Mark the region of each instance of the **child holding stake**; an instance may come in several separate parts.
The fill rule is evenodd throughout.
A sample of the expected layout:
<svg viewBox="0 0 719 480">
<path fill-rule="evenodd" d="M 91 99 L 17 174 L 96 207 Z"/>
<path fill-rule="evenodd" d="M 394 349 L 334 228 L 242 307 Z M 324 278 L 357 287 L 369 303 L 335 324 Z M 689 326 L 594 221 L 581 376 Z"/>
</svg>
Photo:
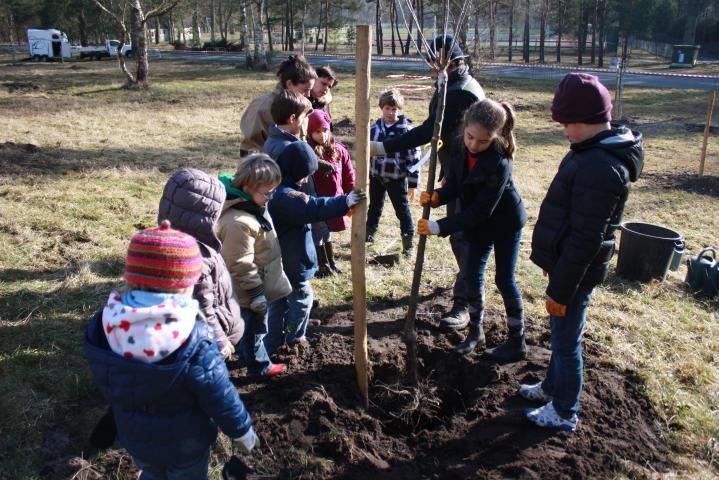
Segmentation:
<svg viewBox="0 0 719 480">
<path fill-rule="evenodd" d="M 466 242 L 466 249 L 462 254 L 461 274 L 467 282 L 469 297 L 470 330 L 466 338 L 457 348 L 458 353 L 466 354 L 485 344 L 483 325 L 484 301 L 484 271 L 490 255 L 494 248 L 496 271 L 495 281 L 504 301 L 509 339 L 504 343 L 486 352 L 490 357 L 501 362 L 518 361 L 526 356 L 523 303 L 514 275 L 522 231 L 527 219 L 523 203 L 512 179 L 512 161 L 516 148 L 513 130 L 515 119 L 514 111 L 508 103 L 485 99 L 472 104 L 464 114 L 462 135 L 451 146 L 451 159 L 447 169 L 444 186 L 431 195 L 423 191 L 420 200 L 421 205 L 429 204 L 434 208 L 459 199 L 461 207 L 459 212 L 438 221 L 419 219 L 418 230 L 420 234 L 445 236 L 461 231 Z"/>
</svg>

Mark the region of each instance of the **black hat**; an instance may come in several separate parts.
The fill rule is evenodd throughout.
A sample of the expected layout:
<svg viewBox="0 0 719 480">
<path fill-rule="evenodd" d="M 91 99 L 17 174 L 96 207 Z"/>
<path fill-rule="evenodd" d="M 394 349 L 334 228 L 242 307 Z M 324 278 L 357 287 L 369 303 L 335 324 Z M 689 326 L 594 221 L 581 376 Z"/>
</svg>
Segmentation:
<svg viewBox="0 0 719 480">
<path fill-rule="evenodd" d="M 465 56 L 458 43 L 453 44 L 453 35 L 439 35 L 430 41 L 430 47 L 433 53 L 438 57 L 440 56 L 439 50 L 443 48 L 445 57 L 449 56 L 451 62 L 452 61 L 466 57 Z M 450 46 L 452 47 L 450 52 Z"/>
</svg>

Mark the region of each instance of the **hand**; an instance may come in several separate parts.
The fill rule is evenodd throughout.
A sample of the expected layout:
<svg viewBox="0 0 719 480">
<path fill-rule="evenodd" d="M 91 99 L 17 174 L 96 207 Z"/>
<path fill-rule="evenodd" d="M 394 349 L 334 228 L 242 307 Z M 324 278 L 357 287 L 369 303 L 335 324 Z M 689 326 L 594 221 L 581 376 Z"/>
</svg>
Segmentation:
<svg viewBox="0 0 719 480">
<path fill-rule="evenodd" d="M 555 301 L 550 297 L 547 297 L 545 304 L 547 312 L 552 316 L 557 317 L 562 317 L 566 316 L 567 306 L 560 304 Z"/>
<path fill-rule="evenodd" d="M 226 360 L 229 359 L 231 355 L 235 353 L 235 348 L 232 344 L 228 342 L 228 343 L 221 351 L 222 358 Z"/>
<path fill-rule="evenodd" d="M 322 173 L 327 176 L 335 173 L 335 169 L 333 165 L 329 162 L 325 160 L 321 159 L 318 159 L 318 170 Z"/>
<path fill-rule="evenodd" d="M 353 207 L 361 202 L 366 199 L 366 194 L 362 189 L 356 188 L 346 196 L 346 201 L 349 208 Z"/>
<path fill-rule="evenodd" d="M 408 188 L 408 199 L 410 204 L 413 203 L 414 203 L 416 193 L 416 189 L 414 188 Z"/>
<path fill-rule="evenodd" d="M 427 236 L 431 235 L 438 235 L 440 232 L 438 223 L 434 221 L 425 219 L 420 219 L 418 222 L 418 234 Z"/>
<path fill-rule="evenodd" d="M 254 448 L 259 447 L 260 443 L 260 440 L 251 426 L 247 433 L 245 433 L 242 437 L 238 438 L 232 440 L 233 447 L 240 453 L 244 455 L 249 455 Z"/>
<path fill-rule="evenodd" d="M 420 206 L 424 206 L 428 204 L 433 208 L 439 207 L 440 201 L 439 196 L 436 192 L 432 192 L 431 198 L 428 192 L 422 192 L 420 196 Z"/>
<path fill-rule="evenodd" d="M 252 300 L 250 304 L 250 310 L 256 313 L 260 314 L 264 314 L 267 310 L 267 299 L 264 294 L 262 294 Z"/>
<path fill-rule="evenodd" d="M 383 142 L 377 142 L 373 141 L 371 142 L 370 143 L 370 156 L 378 156 L 383 155 L 386 153 L 384 147 Z"/>
<path fill-rule="evenodd" d="M 291 190 L 287 192 L 287 196 L 291 198 L 299 198 L 306 204 L 307 204 L 309 200 L 309 196 L 303 192 L 295 190 Z"/>
</svg>

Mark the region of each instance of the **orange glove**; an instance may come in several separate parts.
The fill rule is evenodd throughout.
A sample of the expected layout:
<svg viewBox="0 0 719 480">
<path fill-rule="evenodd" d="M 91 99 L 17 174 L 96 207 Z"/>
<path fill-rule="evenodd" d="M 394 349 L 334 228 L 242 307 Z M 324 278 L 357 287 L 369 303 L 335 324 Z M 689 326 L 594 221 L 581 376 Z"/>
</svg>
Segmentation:
<svg viewBox="0 0 719 480">
<path fill-rule="evenodd" d="M 547 312 L 552 316 L 559 317 L 564 317 L 566 314 L 567 306 L 558 303 L 549 297 L 547 297 L 545 304 Z"/>
<path fill-rule="evenodd" d="M 418 234 L 427 236 L 431 235 L 439 235 L 439 227 L 437 223 L 433 221 L 421 218 L 418 222 Z"/>
<path fill-rule="evenodd" d="M 414 203 L 416 190 L 415 188 L 409 188 L 408 191 L 408 199 L 410 204 L 413 203 Z"/>
<path fill-rule="evenodd" d="M 420 206 L 424 206 L 428 204 L 433 208 L 438 207 L 440 201 L 439 196 L 437 192 L 433 192 L 431 198 L 428 192 L 422 192 L 420 196 Z"/>
</svg>

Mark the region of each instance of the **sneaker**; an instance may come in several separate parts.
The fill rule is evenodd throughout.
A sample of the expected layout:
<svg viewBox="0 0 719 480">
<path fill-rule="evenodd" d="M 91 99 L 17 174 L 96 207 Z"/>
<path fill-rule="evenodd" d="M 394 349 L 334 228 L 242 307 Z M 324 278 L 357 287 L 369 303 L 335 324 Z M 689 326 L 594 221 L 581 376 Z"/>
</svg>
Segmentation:
<svg viewBox="0 0 719 480">
<path fill-rule="evenodd" d="M 575 413 L 571 418 L 567 419 L 560 416 L 553 407 L 553 403 L 551 401 L 544 406 L 533 409 L 529 409 L 525 410 L 525 415 L 528 420 L 540 427 L 559 430 L 572 433 L 576 431 L 578 421 L 578 417 Z"/>
<path fill-rule="evenodd" d="M 534 402 L 548 403 L 552 401 L 553 397 L 545 393 L 542 388 L 542 382 L 534 384 L 520 384 L 518 388 L 518 394 L 527 400 Z"/>
<path fill-rule="evenodd" d="M 447 315 L 440 320 L 439 326 L 440 330 L 449 332 L 459 330 L 466 328 L 470 320 L 470 315 L 467 303 L 461 300 L 456 300 Z"/>
<path fill-rule="evenodd" d="M 264 377 L 269 378 L 280 375 L 286 373 L 287 368 L 285 364 L 279 363 L 275 363 L 277 364 L 273 364 L 264 374 Z"/>
<path fill-rule="evenodd" d="M 494 361 L 503 364 L 516 362 L 526 358 L 527 354 L 525 339 L 524 335 L 509 337 L 505 342 L 497 346 L 486 351 L 487 356 Z"/>
</svg>

